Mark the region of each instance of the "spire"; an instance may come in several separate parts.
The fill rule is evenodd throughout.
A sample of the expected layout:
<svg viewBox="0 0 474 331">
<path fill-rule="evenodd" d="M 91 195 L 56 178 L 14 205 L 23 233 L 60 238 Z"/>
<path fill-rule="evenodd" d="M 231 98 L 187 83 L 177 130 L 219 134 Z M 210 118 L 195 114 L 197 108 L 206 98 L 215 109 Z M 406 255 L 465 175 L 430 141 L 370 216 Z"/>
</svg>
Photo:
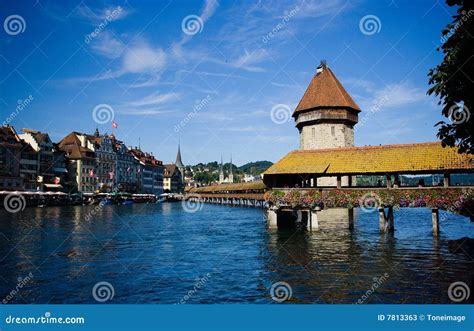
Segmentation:
<svg viewBox="0 0 474 331">
<path fill-rule="evenodd" d="M 100 135 L 98 128 L 97 126 L 94 134 L 95 137 L 99 137 Z"/>
<path fill-rule="evenodd" d="M 178 168 L 184 168 L 184 165 L 182 161 L 180 149 L 180 141 L 178 144 L 178 150 L 177 154 L 176 161 L 175 163 Z"/>
<path fill-rule="evenodd" d="M 354 101 L 333 73 L 324 60 L 322 60 L 316 71 L 316 73 L 296 108 L 292 116 L 296 116 L 300 112 L 315 109 L 328 109 L 328 110 L 345 108 L 357 112 L 361 111 L 358 105 Z"/>
<path fill-rule="evenodd" d="M 224 182 L 224 178 L 223 163 L 223 159 L 221 155 L 221 160 L 219 168 L 219 182 L 220 184 Z"/>
<path fill-rule="evenodd" d="M 228 180 L 231 184 L 232 183 L 234 182 L 232 168 L 232 156 L 231 154 L 230 163 L 230 170 Z"/>
</svg>

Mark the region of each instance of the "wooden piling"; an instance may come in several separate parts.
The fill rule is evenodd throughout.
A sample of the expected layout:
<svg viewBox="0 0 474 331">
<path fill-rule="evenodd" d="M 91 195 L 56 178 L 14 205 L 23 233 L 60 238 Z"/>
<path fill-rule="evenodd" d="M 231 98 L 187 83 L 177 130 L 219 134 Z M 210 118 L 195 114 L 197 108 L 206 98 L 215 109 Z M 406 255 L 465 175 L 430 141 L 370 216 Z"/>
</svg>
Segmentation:
<svg viewBox="0 0 474 331">
<path fill-rule="evenodd" d="M 439 212 L 438 208 L 433 208 L 432 211 L 432 226 L 433 234 L 435 237 L 439 236 Z"/>
<path fill-rule="evenodd" d="M 348 214 L 349 228 L 351 231 L 354 227 L 354 208 L 348 208 Z"/>
</svg>

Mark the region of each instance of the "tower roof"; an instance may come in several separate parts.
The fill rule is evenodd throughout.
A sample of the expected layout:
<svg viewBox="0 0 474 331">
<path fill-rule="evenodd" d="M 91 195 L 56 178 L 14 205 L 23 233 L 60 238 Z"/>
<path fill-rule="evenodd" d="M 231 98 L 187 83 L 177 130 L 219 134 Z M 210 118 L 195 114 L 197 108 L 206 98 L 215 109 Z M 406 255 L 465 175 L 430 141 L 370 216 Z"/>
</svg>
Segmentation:
<svg viewBox="0 0 474 331">
<path fill-rule="evenodd" d="M 175 165 L 179 168 L 184 168 L 184 165 L 181 158 L 180 145 L 179 143 L 178 145 L 178 149 Z"/>
<path fill-rule="evenodd" d="M 361 111 L 359 107 L 347 92 L 331 70 L 324 62 L 322 62 L 300 101 L 295 110 L 293 116 L 300 112 L 313 109 L 330 108 L 349 108 L 355 111 L 359 112 Z"/>
</svg>

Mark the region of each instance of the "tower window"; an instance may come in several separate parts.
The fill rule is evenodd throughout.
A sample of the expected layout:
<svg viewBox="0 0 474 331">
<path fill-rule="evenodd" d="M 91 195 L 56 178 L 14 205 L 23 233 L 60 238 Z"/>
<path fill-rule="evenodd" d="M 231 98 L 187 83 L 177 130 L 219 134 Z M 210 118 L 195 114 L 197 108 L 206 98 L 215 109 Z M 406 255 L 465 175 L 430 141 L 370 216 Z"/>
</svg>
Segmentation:
<svg viewBox="0 0 474 331">
<path fill-rule="evenodd" d="M 335 136 L 335 127 L 333 126 L 331 126 L 331 135 L 334 136 Z"/>
</svg>

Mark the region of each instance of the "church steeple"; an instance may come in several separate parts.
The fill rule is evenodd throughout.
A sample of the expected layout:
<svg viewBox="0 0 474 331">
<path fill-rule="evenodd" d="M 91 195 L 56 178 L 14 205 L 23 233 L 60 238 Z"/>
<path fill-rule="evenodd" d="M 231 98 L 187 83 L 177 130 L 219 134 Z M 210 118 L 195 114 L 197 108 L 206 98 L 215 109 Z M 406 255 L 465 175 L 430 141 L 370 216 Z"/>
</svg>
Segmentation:
<svg viewBox="0 0 474 331">
<path fill-rule="evenodd" d="M 230 166 L 229 175 L 228 179 L 230 183 L 233 183 L 234 182 L 233 177 L 233 171 L 232 167 L 233 169 L 232 161 L 232 157 L 231 155 L 230 162 Z"/>
<path fill-rule="evenodd" d="M 175 164 L 179 171 L 180 171 L 182 179 L 182 183 L 184 183 L 185 166 L 184 165 L 182 161 L 180 149 L 180 141 L 178 144 L 178 148 L 176 160 Z"/>
<path fill-rule="evenodd" d="M 178 143 L 178 150 L 177 154 L 176 161 L 175 163 L 178 168 L 184 168 L 184 165 L 182 161 L 180 149 L 180 143 Z"/>
<path fill-rule="evenodd" d="M 224 174 L 223 163 L 223 159 L 221 155 L 221 160 L 219 170 L 219 184 L 223 183 L 224 181 Z"/>
</svg>

